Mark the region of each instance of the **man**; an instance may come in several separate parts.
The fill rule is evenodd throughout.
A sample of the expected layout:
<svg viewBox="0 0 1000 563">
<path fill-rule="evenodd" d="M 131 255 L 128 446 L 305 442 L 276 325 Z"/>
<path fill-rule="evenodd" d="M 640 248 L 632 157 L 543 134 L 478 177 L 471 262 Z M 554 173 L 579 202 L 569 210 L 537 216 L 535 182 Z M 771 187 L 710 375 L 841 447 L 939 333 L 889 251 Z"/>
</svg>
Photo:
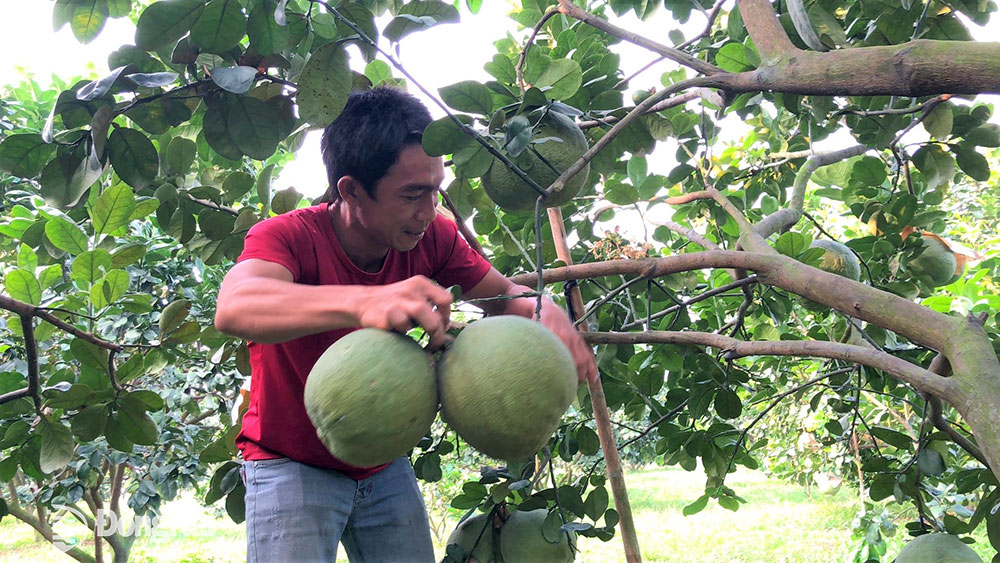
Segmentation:
<svg viewBox="0 0 1000 563">
<path fill-rule="evenodd" d="M 445 344 L 452 297 L 444 287 L 460 284 L 465 299 L 522 294 L 530 289 L 514 285 L 468 246 L 452 222 L 436 213 L 438 190 L 445 176 L 442 160 L 425 154 L 420 144 L 421 133 L 432 118 L 419 101 L 400 90 L 381 88 L 351 95 L 343 113 L 325 130 L 321 149 L 330 184 L 326 203 L 297 210 L 258 223 L 247 234 L 244 251 L 224 280 L 219 293 L 215 323 L 220 331 L 249 340 L 252 371 L 250 404 L 237 442 L 242 452 L 246 499 L 248 561 L 334 561 L 338 543 L 342 541 L 351 561 L 431 561 L 433 554 L 426 512 L 409 461 L 404 456 L 382 467 L 357 468 L 338 461 L 325 450 L 305 412 L 302 394 L 306 378 L 315 361 L 331 343 L 360 326 L 404 332 L 419 325 L 429 336 L 429 346 L 435 350 Z M 560 307 L 545 298 L 540 321 L 564 341 L 576 361 L 580 379 L 597 377 L 592 353 Z M 486 313 L 534 316 L 535 299 L 520 298 L 484 304 Z"/>
</svg>

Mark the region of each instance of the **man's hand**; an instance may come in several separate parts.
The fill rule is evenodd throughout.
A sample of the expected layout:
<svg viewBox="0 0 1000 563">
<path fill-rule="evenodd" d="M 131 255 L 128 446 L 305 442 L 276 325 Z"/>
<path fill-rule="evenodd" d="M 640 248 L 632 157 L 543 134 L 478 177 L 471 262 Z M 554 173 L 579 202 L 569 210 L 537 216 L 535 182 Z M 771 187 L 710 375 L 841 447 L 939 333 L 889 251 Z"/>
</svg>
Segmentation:
<svg viewBox="0 0 1000 563">
<path fill-rule="evenodd" d="M 541 324 L 547 328 L 560 338 L 567 347 L 572 355 L 577 368 L 579 382 L 586 380 L 590 382 L 595 382 L 598 376 L 597 368 L 594 354 L 591 348 L 584 340 L 581 334 L 569 319 L 566 313 L 558 306 L 547 298 L 543 298 L 543 306 L 541 312 Z"/>
<path fill-rule="evenodd" d="M 452 295 L 448 290 L 437 285 L 424 276 L 415 276 L 399 282 L 383 286 L 373 287 L 368 295 L 358 303 L 358 318 L 359 326 L 398 331 L 404 333 L 418 325 L 430 336 L 429 349 L 436 350 L 442 347 L 447 341 L 446 331 L 450 323 L 450 308 L 452 301 Z"/>
</svg>

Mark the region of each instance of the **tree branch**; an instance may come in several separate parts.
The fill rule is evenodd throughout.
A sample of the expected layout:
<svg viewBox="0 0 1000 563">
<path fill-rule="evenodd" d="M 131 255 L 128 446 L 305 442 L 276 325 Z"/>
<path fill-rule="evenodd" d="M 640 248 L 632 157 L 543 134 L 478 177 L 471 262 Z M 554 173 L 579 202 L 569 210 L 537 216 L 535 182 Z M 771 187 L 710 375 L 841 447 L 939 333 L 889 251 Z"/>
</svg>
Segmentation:
<svg viewBox="0 0 1000 563">
<path fill-rule="evenodd" d="M 122 345 L 101 339 L 70 324 L 62 320 L 50 313 L 44 310 L 27 303 L 21 302 L 6 295 L 0 294 L 0 308 L 12 311 L 20 315 L 29 314 L 52 324 L 58 328 L 77 337 L 92 343 L 102 348 L 119 352 L 126 348 Z"/>
<path fill-rule="evenodd" d="M 894 356 L 871 348 L 831 342 L 813 341 L 742 341 L 719 334 L 690 331 L 649 331 L 640 333 L 613 332 L 584 334 L 584 338 L 591 344 L 610 344 L 666 343 L 705 346 L 723 350 L 727 359 L 764 355 L 781 356 L 818 357 L 842 360 L 879 369 L 923 391 L 942 397 L 952 397 L 956 390 L 951 380 L 940 376 Z"/>
<path fill-rule="evenodd" d="M 789 206 L 769 215 L 755 225 L 756 232 L 765 238 L 797 223 L 802 216 L 806 188 L 809 180 L 814 172 L 820 167 L 830 165 L 861 154 L 871 149 L 863 145 L 859 145 L 827 153 L 814 154 L 808 158 L 795 177 L 792 188 L 792 193 Z"/>
<path fill-rule="evenodd" d="M 691 68 L 704 75 L 711 75 L 725 73 L 722 69 L 679 50 L 658 43 L 623 28 L 617 27 L 577 6 L 568 0 L 559 0 L 559 11 L 566 15 L 574 18 L 613 36 L 647 49 L 684 66 Z"/>
<path fill-rule="evenodd" d="M 561 12 L 554 7 L 550 7 L 535 25 L 526 43 L 519 56 L 518 61 L 515 67 L 517 82 L 523 95 L 526 88 L 523 77 L 523 67 L 525 63 L 527 53 L 534 41 L 538 33 L 548 20 Z"/>
</svg>

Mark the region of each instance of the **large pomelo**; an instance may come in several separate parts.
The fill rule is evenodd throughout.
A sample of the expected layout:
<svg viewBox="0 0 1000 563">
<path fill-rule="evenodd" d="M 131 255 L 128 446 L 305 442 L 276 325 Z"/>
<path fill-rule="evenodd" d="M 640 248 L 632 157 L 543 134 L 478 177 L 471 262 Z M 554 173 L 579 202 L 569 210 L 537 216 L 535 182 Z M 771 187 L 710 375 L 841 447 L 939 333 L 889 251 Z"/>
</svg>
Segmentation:
<svg viewBox="0 0 1000 563">
<path fill-rule="evenodd" d="M 548 139 L 531 145 L 539 155 L 526 148 L 523 154 L 524 158 L 516 159 L 516 163 L 542 188 L 546 188 L 589 149 L 589 144 L 584 134 L 568 116 L 550 110 L 534 128 L 532 140 Z M 489 198 L 506 211 L 528 211 L 534 209 L 538 194 L 533 188 L 515 174 L 501 161 L 495 158 L 488 171 L 482 178 L 482 184 Z M 557 206 L 567 202 L 576 196 L 587 181 L 589 165 L 571 178 L 561 190 L 548 198 L 545 203 L 546 207 Z"/>
<path fill-rule="evenodd" d="M 544 536 L 542 530 L 548 511 L 543 508 L 529 511 L 514 511 L 501 528 L 499 540 L 501 554 L 505 562 L 514 563 L 569 563 L 575 559 L 576 542 L 575 535 L 559 532 L 558 542 L 550 543 Z"/>
<path fill-rule="evenodd" d="M 573 399 L 577 385 L 577 373 L 573 358 L 561 340 L 541 324 L 519 316 L 506 315 L 486 318 L 465 327 L 438 362 L 438 385 L 443 419 L 468 443 L 486 455 L 503 460 L 523 459 L 534 455 L 547 441 L 558 425 L 561 417 Z"/>
<path fill-rule="evenodd" d="M 437 410 L 437 399 L 431 358 L 415 341 L 403 335 L 377 329 L 367 328 L 352 332 L 331 345 L 319 358 L 309 374 L 304 391 L 305 409 L 321 440 L 333 456 L 353 466 L 368 467 L 384 464 L 404 454 L 419 442 L 430 428 Z"/>
<path fill-rule="evenodd" d="M 907 543 L 896 558 L 894 563 L 982 563 L 982 559 L 968 546 L 955 536 L 945 533 L 933 533 L 916 537 Z"/>
<path fill-rule="evenodd" d="M 465 552 L 469 557 L 468 563 L 491 563 L 495 562 L 494 555 L 493 528 L 489 526 L 489 514 L 478 514 L 465 520 L 459 524 L 448 538 L 447 545 L 456 544 L 462 547 Z"/>
<path fill-rule="evenodd" d="M 932 288 L 948 284 L 954 277 L 958 269 L 957 260 L 955 254 L 945 243 L 935 236 L 925 234 L 921 237 L 925 248 L 918 256 L 908 261 L 907 265 L 910 271 L 929 283 Z"/>
</svg>

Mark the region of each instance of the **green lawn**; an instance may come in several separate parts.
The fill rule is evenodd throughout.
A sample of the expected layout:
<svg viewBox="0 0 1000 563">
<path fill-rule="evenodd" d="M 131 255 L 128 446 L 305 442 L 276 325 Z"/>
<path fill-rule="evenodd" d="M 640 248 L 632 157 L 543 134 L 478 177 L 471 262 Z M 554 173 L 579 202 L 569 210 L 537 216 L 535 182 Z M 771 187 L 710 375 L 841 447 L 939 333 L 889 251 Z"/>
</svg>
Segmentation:
<svg viewBox="0 0 1000 563">
<path fill-rule="evenodd" d="M 748 503 L 734 513 L 710 503 L 704 511 L 691 517 L 682 516 L 681 508 L 701 495 L 704 475 L 672 468 L 658 468 L 627 474 L 627 482 L 644 562 L 727 562 L 808 563 L 848 561 L 852 521 L 858 508 L 857 494 L 845 488 L 835 495 L 823 495 L 767 478 L 759 473 L 739 472 L 730 477 L 730 484 Z M 237 562 L 245 559 L 244 528 L 202 506 L 189 495 L 166 505 L 156 533 L 140 537 L 133 550 L 132 562 Z M 7 516 L 0 524 L 0 563 L 71 561 L 47 543 L 35 543 L 33 530 Z M 606 543 L 595 539 L 582 539 L 578 561 L 599 563 L 624 561 L 621 540 L 617 537 Z M 974 546 L 987 563 L 994 552 L 986 542 L 984 529 L 975 535 L 979 543 Z M 890 540 L 889 555 L 896 554 L 905 540 L 899 534 Z"/>
</svg>

